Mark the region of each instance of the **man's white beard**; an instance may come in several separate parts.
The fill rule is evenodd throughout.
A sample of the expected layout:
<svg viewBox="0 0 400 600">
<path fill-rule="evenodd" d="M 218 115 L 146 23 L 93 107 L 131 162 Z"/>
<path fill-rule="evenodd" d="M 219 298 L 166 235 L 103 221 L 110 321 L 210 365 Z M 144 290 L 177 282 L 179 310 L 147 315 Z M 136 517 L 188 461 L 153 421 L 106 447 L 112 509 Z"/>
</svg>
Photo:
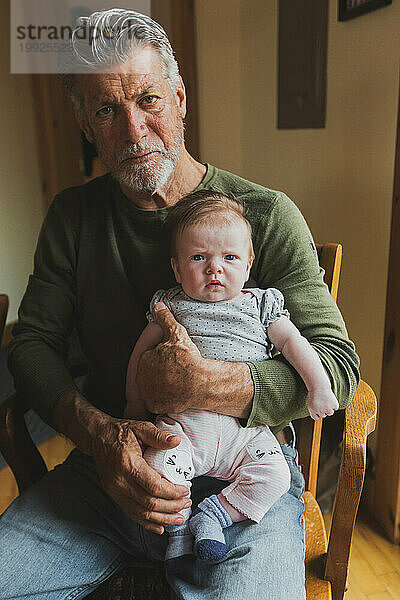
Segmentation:
<svg viewBox="0 0 400 600">
<path fill-rule="evenodd" d="M 142 164 L 136 164 L 132 161 L 128 161 L 115 170 L 112 174 L 119 183 L 134 192 L 151 193 L 160 188 L 166 183 L 177 164 L 179 153 L 182 144 L 182 140 L 172 156 L 166 156 L 165 151 L 155 150 L 158 153 L 149 161 Z M 141 146 L 141 153 L 147 149 Z"/>
<path fill-rule="evenodd" d="M 177 164 L 180 152 L 184 139 L 184 125 L 182 119 L 177 119 L 175 130 L 175 136 L 173 149 L 167 152 L 164 145 L 161 140 L 155 143 L 145 141 L 136 143 L 122 150 L 118 158 L 119 166 L 112 171 L 112 175 L 121 185 L 125 186 L 131 191 L 138 193 L 153 193 L 165 184 L 174 170 Z M 128 158 L 145 152 L 155 152 L 154 157 L 150 160 L 143 163 L 139 163 L 135 164 L 134 160 L 123 162 Z"/>
</svg>

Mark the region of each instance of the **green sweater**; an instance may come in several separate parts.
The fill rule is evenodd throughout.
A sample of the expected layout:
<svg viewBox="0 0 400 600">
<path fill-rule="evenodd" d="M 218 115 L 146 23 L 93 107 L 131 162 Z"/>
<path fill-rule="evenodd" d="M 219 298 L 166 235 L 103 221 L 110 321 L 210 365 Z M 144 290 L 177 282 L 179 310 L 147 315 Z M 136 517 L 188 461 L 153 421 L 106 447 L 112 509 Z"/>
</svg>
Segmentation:
<svg viewBox="0 0 400 600">
<path fill-rule="evenodd" d="M 35 256 L 34 272 L 31 276 L 22 302 L 9 353 L 9 367 L 14 377 L 17 390 L 24 394 L 29 404 L 47 421 L 61 396 L 76 387 L 64 365 L 71 330 L 76 327 L 89 368 L 84 390 L 85 397 L 97 407 L 114 416 L 122 416 L 125 404 L 125 376 L 129 358 L 138 337 L 146 324 L 145 314 L 152 296 L 157 289 L 170 287 L 176 284 L 170 264 L 168 234 L 164 225 L 169 208 L 148 211 L 139 209 L 125 196 L 109 174 L 81 186 L 65 190 L 54 199 L 42 227 Z M 247 286 L 264 288 L 275 287 L 282 292 L 292 320 L 317 351 L 330 377 L 334 392 L 342 408 L 352 401 L 358 381 L 358 358 L 348 338 L 343 320 L 325 285 L 310 232 L 299 210 L 284 194 L 270 190 L 208 165 L 206 175 L 199 187 L 233 194 L 244 202 L 248 219 L 252 225 L 255 259 Z M 247 426 L 267 424 L 276 432 L 291 420 L 307 415 L 305 385 L 293 369 L 280 354 L 272 360 L 249 363 L 255 387 L 252 411 Z"/>
</svg>

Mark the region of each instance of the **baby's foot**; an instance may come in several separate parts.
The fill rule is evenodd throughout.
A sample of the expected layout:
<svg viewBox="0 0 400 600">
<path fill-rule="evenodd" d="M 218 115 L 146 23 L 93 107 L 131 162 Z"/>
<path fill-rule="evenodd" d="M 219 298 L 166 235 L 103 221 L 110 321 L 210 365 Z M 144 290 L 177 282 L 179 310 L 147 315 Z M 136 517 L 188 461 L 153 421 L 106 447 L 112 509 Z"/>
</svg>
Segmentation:
<svg viewBox="0 0 400 600">
<path fill-rule="evenodd" d="M 231 525 L 233 521 L 220 502 L 215 494 L 200 503 L 197 510 L 189 521 L 189 528 L 195 538 L 195 550 L 197 555 L 204 560 L 217 560 L 223 557 L 227 551 L 223 529 Z"/>
</svg>

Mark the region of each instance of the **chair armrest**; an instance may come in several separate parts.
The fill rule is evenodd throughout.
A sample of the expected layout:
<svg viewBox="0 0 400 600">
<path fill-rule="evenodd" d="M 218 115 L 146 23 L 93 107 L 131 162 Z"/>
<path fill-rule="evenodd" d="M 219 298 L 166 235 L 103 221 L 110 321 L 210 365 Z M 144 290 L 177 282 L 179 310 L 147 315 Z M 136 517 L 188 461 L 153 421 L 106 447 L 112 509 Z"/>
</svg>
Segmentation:
<svg viewBox="0 0 400 600">
<path fill-rule="evenodd" d="M 367 436 L 375 429 L 377 404 L 374 392 L 365 382 L 361 380 L 352 404 L 345 410 L 345 423 L 342 456 L 337 489 L 334 504 L 325 571 L 325 579 L 330 581 L 332 585 L 332 600 L 342 600 L 346 585 L 350 550 L 355 521 L 361 495 L 364 479 L 366 463 L 366 446 Z"/>
<path fill-rule="evenodd" d="M 46 465 L 40 453 L 32 440 L 25 423 L 24 415 L 28 408 L 18 394 L 14 394 L 0 404 L 0 450 L 14 475 L 20 492 L 21 493 L 42 477 L 47 471 Z M 73 378 L 79 377 L 85 374 L 87 370 L 87 365 L 84 356 L 68 360 L 67 365 Z"/>
<path fill-rule="evenodd" d="M 26 489 L 46 473 L 47 469 L 42 457 L 33 442 L 26 426 L 24 415 L 26 408 L 16 393 L 0 405 L 0 449 L 4 457 L 14 474 L 20 493 Z"/>
</svg>

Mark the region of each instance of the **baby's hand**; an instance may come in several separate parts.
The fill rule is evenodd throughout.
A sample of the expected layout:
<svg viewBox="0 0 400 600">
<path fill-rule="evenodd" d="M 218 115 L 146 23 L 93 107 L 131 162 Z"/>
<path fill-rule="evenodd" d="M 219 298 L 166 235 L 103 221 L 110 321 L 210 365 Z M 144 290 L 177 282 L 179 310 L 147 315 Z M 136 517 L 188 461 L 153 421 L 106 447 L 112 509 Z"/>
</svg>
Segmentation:
<svg viewBox="0 0 400 600">
<path fill-rule="evenodd" d="M 308 407 L 310 415 L 314 420 L 317 420 L 324 417 L 333 415 L 335 411 L 340 407 L 337 400 L 331 389 L 318 390 L 318 389 L 309 393 L 308 398 Z"/>
</svg>

